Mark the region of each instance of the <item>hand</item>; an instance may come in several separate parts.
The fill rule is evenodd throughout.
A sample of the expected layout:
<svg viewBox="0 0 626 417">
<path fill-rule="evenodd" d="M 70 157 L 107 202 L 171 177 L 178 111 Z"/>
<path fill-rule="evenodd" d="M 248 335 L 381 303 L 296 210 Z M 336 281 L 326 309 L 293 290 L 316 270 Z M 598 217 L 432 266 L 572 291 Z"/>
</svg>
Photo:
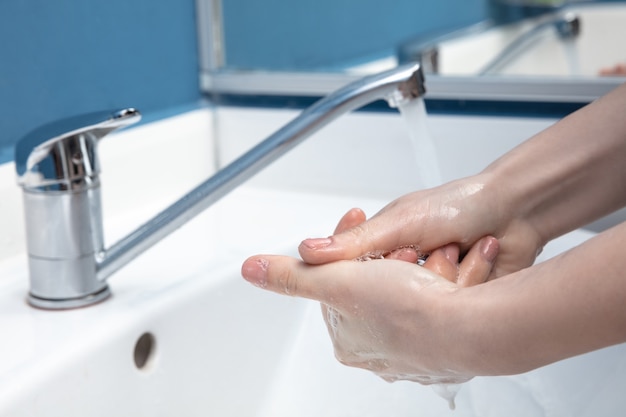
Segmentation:
<svg viewBox="0 0 626 417">
<path fill-rule="evenodd" d="M 598 75 L 603 76 L 622 76 L 620 77 L 626 76 L 626 63 L 618 63 L 611 67 L 607 67 L 599 69 Z"/>
<path fill-rule="evenodd" d="M 304 240 L 298 249 L 302 258 L 308 264 L 321 264 L 338 260 L 351 260 L 370 253 L 392 253 L 396 248 L 413 247 L 424 254 L 451 243 L 458 243 L 462 254 L 466 252 L 484 236 L 494 236 L 500 243 L 500 251 L 489 279 L 525 268 L 533 263 L 543 244 L 540 234 L 521 216 L 501 202 L 499 194 L 493 191 L 489 185 L 489 179 L 482 176 L 475 176 L 443 185 L 439 187 L 408 194 L 392 202 L 369 220 L 341 231 L 328 238 Z"/>
<path fill-rule="evenodd" d="M 458 262 L 460 255 L 459 245 L 451 243 L 432 251 L 423 265 L 426 268 L 461 287 L 476 285 L 486 281 L 493 266 L 493 262 L 497 256 L 500 249 L 498 240 L 490 236 L 486 236 L 479 241 L 465 258 L 462 264 L 462 268 L 459 268 Z M 340 220 L 335 229 L 334 234 L 340 233 L 363 224 L 366 220 L 366 215 L 361 209 L 355 208 L 348 211 Z M 415 263 L 420 259 L 420 254 L 414 247 L 402 247 L 388 253 L 379 255 L 385 259 L 393 259 Z"/>
<path fill-rule="evenodd" d="M 484 237 L 469 252 L 458 266 L 459 247 L 455 243 L 433 251 L 423 267 L 407 262 L 417 258 L 417 253 L 408 248 L 390 253 L 387 259 L 366 262 L 342 261 L 316 266 L 311 266 L 292 258 L 279 256 L 254 256 L 245 261 L 242 268 L 243 277 L 259 287 L 280 293 L 322 301 L 322 311 L 339 361 L 347 365 L 368 369 L 389 381 L 404 379 L 426 384 L 463 382 L 473 377 L 462 369 L 463 341 L 457 339 L 458 333 L 454 331 L 454 294 L 459 287 L 454 281 L 463 285 L 482 282 L 488 277 L 494 258 L 487 258 L 482 247 L 491 246 L 490 256 L 497 252 L 497 241 L 492 237 Z M 339 222 L 338 231 L 361 223 L 364 219 L 362 212 L 353 209 Z M 441 273 L 445 278 L 430 271 Z"/>
</svg>

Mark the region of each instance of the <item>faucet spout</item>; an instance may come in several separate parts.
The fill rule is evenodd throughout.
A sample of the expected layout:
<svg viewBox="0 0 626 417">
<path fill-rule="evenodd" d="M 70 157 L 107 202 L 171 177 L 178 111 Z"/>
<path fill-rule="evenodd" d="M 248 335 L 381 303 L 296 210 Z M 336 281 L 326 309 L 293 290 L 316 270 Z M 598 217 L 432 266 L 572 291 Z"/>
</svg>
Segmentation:
<svg viewBox="0 0 626 417">
<path fill-rule="evenodd" d="M 191 191 L 179 200 L 112 246 L 98 263 L 98 277 L 103 280 L 150 247 L 181 226 L 300 143 L 340 116 L 377 100 L 386 99 L 394 101 L 416 99 L 425 93 L 424 78 L 419 64 L 412 64 L 357 80 L 323 98 L 304 111 L 300 115 Z"/>
<path fill-rule="evenodd" d="M 392 104 L 421 97 L 425 92 L 423 75 L 419 64 L 411 64 L 358 80 L 321 99 L 283 127 L 192 190 L 180 199 L 113 245 L 109 249 L 89 248 L 80 252 L 93 255 L 59 259 L 56 254 L 46 261 L 46 265 L 60 264 L 56 271 L 60 278 L 49 276 L 47 267 L 37 267 L 39 260 L 29 249 L 38 246 L 37 242 L 28 238 L 31 288 L 29 299 L 31 305 L 48 309 L 63 309 L 85 306 L 102 300 L 108 296 L 109 290 L 106 281 L 108 277 L 251 177 L 335 119 L 344 114 L 377 100 L 386 99 Z M 68 229 L 98 229 L 100 218 L 99 194 L 91 195 L 93 186 L 81 197 L 82 205 L 93 210 L 97 221 L 84 215 L 74 216 L 68 212 L 65 216 L 54 215 L 68 225 Z M 56 204 L 49 203 L 58 196 L 58 190 L 44 190 L 33 197 L 39 214 L 43 208 Z M 38 217 L 32 217 L 35 222 L 46 223 Z M 66 198 L 75 199 L 70 189 Z M 90 183 L 100 185 L 95 177 Z M 63 288 L 66 283 L 72 283 L 67 288 Z M 29 228 L 38 228 L 37 224 Z"/>
</svg>

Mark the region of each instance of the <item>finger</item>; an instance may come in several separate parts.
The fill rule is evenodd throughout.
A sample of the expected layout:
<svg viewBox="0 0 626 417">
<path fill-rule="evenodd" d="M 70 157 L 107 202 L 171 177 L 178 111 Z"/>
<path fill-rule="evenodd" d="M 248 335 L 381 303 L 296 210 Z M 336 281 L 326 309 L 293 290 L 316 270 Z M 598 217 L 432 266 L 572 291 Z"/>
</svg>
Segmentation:
<svg viewBox="0 0 626 417">
<path fill-rule="evenodd" d="M 419 252 L 415 249 L 411 247 L 407 247 L 405 248 L 401 248 L 391 252 L 384 259 L 390 259 L 399 260 L 412 263 L 416 263 L 419 259 Z"/>
<path fill-rule="evenodd" d="M 335 290 L 346 278 L 359 276 L 353 273 L 346 272 L 346 268 L 341 262 L 315 267 L 293 258 L 284 256 L 268 255 L 257 255 L 249 258 L 243 263 L 241 272 L 243 277 L 251 283 L 261 288 L 282 294 L 312 299 L 327 303 L 326 298 L 334 298 L 328 294 L 332 294 Z M 360 262 L 347 261 L 343 263 L 359 266 Z"/>
<path fill-rule="evenodd" d="M 429 256 L 423 266 L 428 269 L 452 282 L 457 282 L 458 272 L 458 261 L 460 253 L 459 244 L 451 243 L 435 250 Z"/>
<path fill-rule="evenodd" d="M 421 236 L 416 236 L 403 226 L 401 221 L 394 221 L 387 225 L 387 220 L 390 216 L 375 216 L 369 220 L 329 237 L 323 238 L 305 239 L 299 246 L 298 250 L 303 260 L 310 264 L 321 264 L 339 260 L 346 260 L 355 259 L 365 254 L 375 252 L 389 252 L 399 247 L 409 245 L 421 241 Z"/>
<path fill-rule="evenodd" d="M 366 216 L 364 212 L 359 208 L 353 208 L 346 213 L 340 220 L 335 229 L 334 234 L 341 233 L 366 221 Z"/>
<path fill-rule="evenodd" d="M 487 236 L 480 239 L 470 250 L 464 258 L 459 267 L 459 274 L 457 284 L 462 287 L 466 287 L 476 285 L 487 281 L 491 272 L 500 247 L 498 240 L 492 236 Z"/>
<path fill-rule="evenodd" d="M 389 204 L 370 219 L 356 226 L 326 238 L 306 239 L 299 245 L 299 251 L 303 260 L 310 264 L 321 264 L 339 260 L 348 260 L 358 258 L 366 254 L 378 252 L 387 253 L 401 247 L 415 244 L 417 242 L 422 242 L 426 232 L 423 227 L 418 226 L 424 223 L 425 218 L 423 210 L 416 209 L 414 202 L 415 195 L 407 195 Z M 417 248 L 421 250 L 434 249 L 442 244 L 436 244 L 430 248 Z"/>
<path fill-rule="evenodd" d="M 335 235 L 341 234 L 360 225 L 366 221 L 366 215 L 360 208 L 353 208 L 343 215 L 339 221 L 335 229 L 334 234 Z M 300 244 L 298 249 L 302 258 L 305 262 L 314 264 L 325 263 L 325 261 L 319 262 L 310 262 L 310 259 L 306 259 L 307 254 L 318 249 L 322 249 L 327 245 L 332 242 L 332 237 L 327 238 L 320 238 L 306 239 Z M 356 258 L 356 256 L 352 258 L 344 258 L 347 259 L 352 259 Z M 343 258 L 337 258 L 338 260 Z"/>
<path fill-rule="evenodd" d="M 252 284 L 277 293 L 312 299 L 339 308 L 353 304 L 350 300 L 372 298 L 380 299 L 392 298 L 415 289 L 415 285 L 424 286 L 443 281 L 439 276 L 408 262 L 385 260 L 371 262 L 339 261 L 322 265 L 309 265 L 292 257 L 269 255 L 259 255 L 248 258 L 243 264 L 241 271 L 243 277 Z M 395 284 L 391 285 L 390 279 L 396 279 Z M 386 296 L 380 292 L 389 292 Z"/>
<path fill-rule="evenodd" d="M 473 196 L 474 192 L 468 194 L 468 187 L 461 182 L 445 184 L 436 190 L 422 191 L 408 194 L 393 201 L 368 220 L 356 226 L 326 238 L 306 239 L 300 244 L 299 251 L 303 260 L 310 264 L 321 264 L 339 260 L 355 259 L 369 253 L 387 253 L 401 247 L 418 245 L 417 250 L 425 253 L 451 242 L 465 242 L 474 240 L 473 234 L 475 229 L 484 228 L 482 224 L 465 225 L 464 217 L 472 218 L 476 216 L 469 210 L 464 209 L 467 205 L 471 208 L 476 205 L 473 201 L 475 196 L 468 203 L 468 196 Z M 450 218 L 450 213 L 455 213 L 454 217 Z"/>
</svg>

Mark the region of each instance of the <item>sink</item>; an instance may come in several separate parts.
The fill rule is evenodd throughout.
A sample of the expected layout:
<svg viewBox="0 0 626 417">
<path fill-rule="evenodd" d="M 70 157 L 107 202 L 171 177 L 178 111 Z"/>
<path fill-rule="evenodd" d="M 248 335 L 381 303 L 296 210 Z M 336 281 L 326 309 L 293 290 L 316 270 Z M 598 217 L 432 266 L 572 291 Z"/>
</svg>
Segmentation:
<svg viewBox="0 0 626 417">
<path fill-rule="evenodd" d="M 4 333 L 0 349 L 0 416 L 205 416 L 212 415 L 261 417 L 298 416 L 513 416 L 544 415 L 583 416 L 620 415 L 626 405 L 626 345 L 621 345 L 562 361 L 526 374 L 507 377 L 475 378 L 461 387 L 455 412 L 428 387 L 402 381 L 390 384 L 365 371 L 340 365 L 335 359 L 317 303 L 262 291 L 241 279 L 239 270 L 243 259 L 255 253 L 278 253 L 296 256 L 296 247 L 301 239 L 331 232 L 338 218 L 349 208 L 359 206 L 371 215 L 385 205 L 393 195 L 411 187 L 403 170 L 368 177 L 368 190 L 347 192 L 359 180 L 355 166 L 345 163 L 345 156 L 355 145 L 340 129 L 365 129 L 356 135 L 370 144 L 358 150 L 370 161 L 385 151 L 398 163 L 407 151 L 395 133 L 383 145 L 375 141 L 384 132 L 395 132 L 403 123 L 394 115 L 366 117 L 383 131 L 362 123 L 364 115 L 351 115 L 338 122 L 341 136 L 331 129 L 320 134 L 318 149 L 309 147 L 305 154 L 289 156 L 272 171 L 240 188 L 120 270 L 109 281 L 114 296 L 102 303 L 83 309 L 51 312 L 34 309 L 26 305 L 27 281 L 26 258 L 19 244 L 0 258 L 0 326 Z M 163 196 L 163 187 L 142 190 L 141 198 L 124 187 L 128 180 L 121 173 L 119 182 L 103 174 L 103 199 L 109 208 L 105 217 L 105 235 L 110 244 L 169 203 L 171 195 Z M 593 231 L 577 230 L 548 244 L 539 261 L 564 251 L 594 235 Z M 500 133 L 474 125 L 480 141 L 513 132 L 526 135 L 548 122 L 542 121 L 519 133 L 504 121 L 486 121 L 486 125 L 501 129 Z M 479 153 L 490 160 L 516 143 L 501 141 Z M 462 175 L 460 164 L 453 154 L 443 165 L 445 178 Z M 460 119 L 442 121 L 433 133 L 445 136 L 446 129 L 478 122 Z M 220 158 L 226 160 L 236 152 L 226 130 L 221 132 L 228 146 L 222 146 Z M 233 111 L 220 114 L 222 129 L 246 115 Z M 317 175 L 310 161 L 324 161 L 334 174 Z M 300 188 L 279 181 L 293 181 L 293 161 L 302 172 Z M 468 171 L 487 162 L 476 157 L 461 168 Z M 266 127 L 260 122 L 242 124 L 253 127 L 258 140 Z M 324 135 L 334 136 L 341 151 L 333 153 Z M 263 124 L 272 118 L 267 113 L 256 112 Z M 130 198 L 137 200 L 137 208 L 122 204 Z M 276 112 L 277 125 L 288 115 Z M 168 188 L 185 191 L 180 184 L 168 184 Z M 244 138 L 240 131 L 231 130 L 233 137 Z M 106 161 L 110 171 L 120 165 Z M 333 187 L 323 182 L 330 175 Z M 457 143 L 460 149 L 469 149 L 467 144 Z M 126 148 L 121 145 L 121 157 L 126 156 Z M 110 146 L 124 142 L 111 139 Z M 338 136 L 348 141 L 339 145 Z M 118 158 L 112 153 L 105 158 Z"/>
<path fill-rule="evenodd" d="M 390 384 L 365 371 L 341 366 L 335 359 L 317 303 L 261 291 L 239 278 L 240 260 L 263 246 L 275 253 L 293 254 L 299 238 L 312 232 L 331 228 L 338 214 L 353 202 L 349 198 L 244 187 L 142 256 L 111 280 L 113 299 L 89 308 L 59 312 L 34 310 L 25 304 L 26 279 L 24 266 L 19 258 L 3 262 L 3 272 L 12 271 L 16 279 L 4 283 L 0 317 L 5 334 L 13 335 L 1 345 L 0 416 L 46 416 L 174 415 L 305 416 L 529 415 L 539 410 L 572 411 L 561 415 L 606 415 L 597 410 L 618 410 L 626 404 L 620 391 L 626 381 L 626 346 L 615 347 L 567 360 L 520 376 L 475 379 L 461 388 L 454 413 L 430 388 L 406 381 Z M 576 231 L 550 244 L 541 256 L 545 259 L 594 235 L 590 232 Z M 360 200 L 366 210 L 376 210 L 384 201 Z M 232 236 L 242 236 L 253 227 L 257 230 L 244 242 L 234 243 Z M 279 223 L 291 231 L 280 236 L 272 232 Z M 312 221 L 306 223 L 288 214 L 296 211 Z M 254 215 L 243 217 L 252 202 L 256 205 Z"/>
</svg>

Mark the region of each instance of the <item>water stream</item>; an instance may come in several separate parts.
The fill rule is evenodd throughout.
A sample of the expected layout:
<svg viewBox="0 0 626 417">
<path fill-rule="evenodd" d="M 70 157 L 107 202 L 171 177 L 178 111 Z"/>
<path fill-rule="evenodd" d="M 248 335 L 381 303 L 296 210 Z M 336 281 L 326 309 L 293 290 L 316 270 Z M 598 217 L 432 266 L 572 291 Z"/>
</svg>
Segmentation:
<svg viewBox="0 0 626 417">
<path fill-rule="evenodd" d="M 581 69 L 579 52 L 577 44 L 576 39 L 563 39 L 562 41 L 568 70 L 569 74 L 574 76 L 581 75 Z"/>
<path fill-rule="evenodd" d="M 427 123 L 427 115 L 424 100 L 420 98 L 421 99 L 399 101 L 397 104 L 398 109 L 406 122 L 415 158 L 418 179 L 417 183 L 419 188 L 431 188 L 440 185 L 442 181 L 440 168 L 434 141 L 429 131 Z"/>
<path fill-rule="evenodd" d="M 422 188 L 431 188 L 442 184 L 442 177 L 437 153 L 434 140 L 428 129 L 427 116 L 424 100 L 421 98 L 413 100 L 405 100 L 397 101 L 392 104 L 396 105 L 407 125 L 408 130 L 415 159 L 418 176 L 418 185 Z M 460 388 L 460 384 L 432 384 L 433 391 L 448 402 L 450 409 L 455 409 L 455 398 Z"/>
</svg>

